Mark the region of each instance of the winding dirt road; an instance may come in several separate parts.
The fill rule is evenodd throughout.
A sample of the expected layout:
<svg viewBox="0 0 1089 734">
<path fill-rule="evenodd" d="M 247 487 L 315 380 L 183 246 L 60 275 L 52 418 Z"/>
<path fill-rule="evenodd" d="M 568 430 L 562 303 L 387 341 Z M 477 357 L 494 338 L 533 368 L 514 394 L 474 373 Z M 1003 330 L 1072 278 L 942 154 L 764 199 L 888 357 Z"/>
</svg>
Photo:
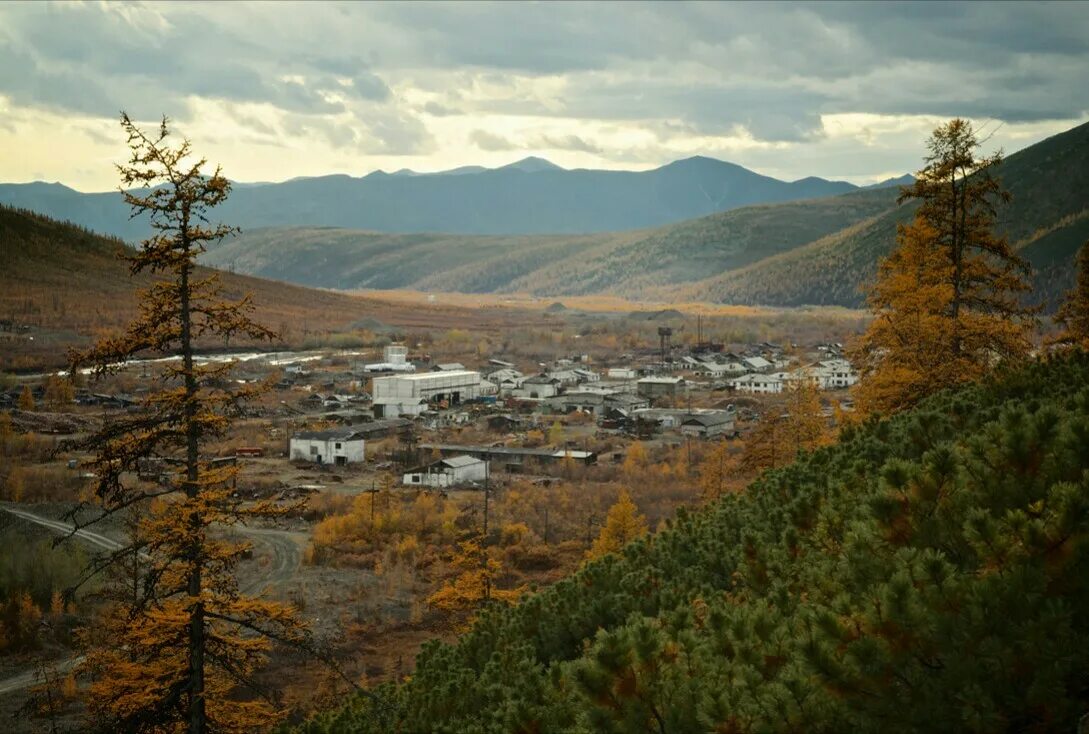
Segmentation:
<svg viewBox="0 0 1089 734">
<path fill-rule="evenodd" d="M 269 562 L 256 577 L 240 584 L 241 592 L 250 595 L 260 594 L 275 586 L 286 583 L 294 577 L 302 562 L 302 548 L 305 543 L 305 534 L 276 529 L 244 527 L 240 525 L 233 528 L 234 532 L 252 539 L 256 549 L 265 548 L 270 558 Z M 7 503 L 2 503 L 0 510 L 60 534 L 68 534 L 100 549 L 114 552 L 126 546 L 121 542 L 102 534 L 85 529 L 76 530 L 73 524 L 40 515 Z M 31 669 L 0 681 L 0 696 L 26 689 L 39 683 L 39 670 Z M 82 655 L 53 663 L 53 668 L 59 673 L 65 673 L 83 660 Z"/>
</svg>

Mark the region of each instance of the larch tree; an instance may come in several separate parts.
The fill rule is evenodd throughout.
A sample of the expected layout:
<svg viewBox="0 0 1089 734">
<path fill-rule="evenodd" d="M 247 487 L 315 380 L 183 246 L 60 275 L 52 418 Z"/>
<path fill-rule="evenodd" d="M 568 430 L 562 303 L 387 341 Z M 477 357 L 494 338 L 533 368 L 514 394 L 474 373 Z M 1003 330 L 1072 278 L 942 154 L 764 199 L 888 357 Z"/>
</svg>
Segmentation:
<svg viewBox="0 0 1089 734">
<path fill-rule="evenodd" d="M 1030 337 L 1036 309 L 1024 305 L 1029 266 L 995 230 L 999 206 L 1011 199 L 994 174 L 1002 154 L 979 157 L 981 145 L 970 122 L 957 118 L 937 128 L 929 139 L 926 163 L 913 185 L 904 189 L 899 201 L 916 200 L 920 202 L 913 223 L 898 228 L 896 249 L 880 263 L 876 280 L 867 297 L 875 318 L 851 352 L 862 378 L 855 392 L 862 412 L 894 412 L 910 406 L 931 393 L 982 377 L 998 363 L 1024 359 L 1031 349 Z"/>
<path fill-rule="evenodd" d="M 1069 292 L 1066 299 L 1054 317 L 1054 322 L 1063 328 L 1054 341 L 1057 345 L 1074 346 L 1089 351 L 1089 240 L 1078 250 L 1077 271 L 1075 287 Z"/>
<path fill-rule="evenodd" d="M 29 385 L 24 385 L 17 402 L 17 406 L 20 410 L 27 411 L 34 411 L 37 406 L 33 393 Z"/>
<path fill-rule="evenodd" d="M 618 552 L 628 543 L 646 534 L 648 529 L 645 516 L 639 513 L 627 490 L 621 490 L 617 500 L 609 509 L 603 527 L 587 553 L 587 558 L 592 559 Z"/>
<path fill-rule="evenodd" d="M 810 382 L 804 380 L 788 387 L 784 402 L 768 410 L 759 422 L 745 444 L 740 463 L 742 471 L 752 474 L 768 469 L 773 469 L 791 463 L 800 452 L 812 450 L 828 442 L 830 437 L 827 420 L 823 414 L 817 387 Z"/>
<path fill-rule="evenodd" d="M 724 441 L 720 441 L 706 456 L 700 464 L 699 469 L 699 480 L 702 498 L 706 500 L 714 500 L 730 491 L 741 472 L 738 453 L 731 451 L 730 445 Z"/>
<path fill-rule="evenodd" d="M 248 296 L 236 301 L 225 300 L 215 275 L 197 269 L 196 260 L 206 247 L 235 231 L 229 226 L 209 223 L 210 212 L 227 198 L 231 185 L 218 169 L 209 176 L 185 139 L 172 146 L 166 117 L 154 133 L 145 133 L 124 114 L 120 117 L 132 155 L 120 168 L 123 196 L 135 216 L 146 215 L 155 233 L 128 257 L 131 274 L 151 273 L 153 284 L 140 294 L 138 315 L 121 334 L 105 338 L 88 351 L 70 353 L 73 373 L 82 365 L 90 366 L 95 379 L 111 373 L 134 354 L 170 356 L 137 413 L 110 419 L 78 446 L 89 452 L 98 513 L 91 523 L 116 514 L 139 512 L 133 546 L 98 559 L 86 572 L 87 578 L 113 565 L 133 564 L 132 594 L 116 597 L 103 634 L 92 635 L 81 670 L 91 679 L 86 698 L 97 725 L 112 731 L 149 732 L 245 732 L 264 727 L 279 719 L 274 697 L 255 683 L 252 674 L 263 664 L 273 641 L 307 645 L 308 633 L 292 606 L 243 595 L 233 572 L 247 546 L 217 538 L 212 527 L 239 524 L 248 516 L 278 512 L 271 503 L 242 507 L 229 490 L 236 468 L 218 465 L 211 458 L 212 443 L 224 435 L 239 407 L 255 390 L 227 379 L 230 363 L 203 364 L 194 357 L 198 340 L 220 340 L 234 335 L 264 341 L 274 334 L 251 319 L 252 305 Z M 129 482 L 141 459 L 154 456 L 173 458 L 178 468 L 163 486 L 150 490 Z"/>
</svg>

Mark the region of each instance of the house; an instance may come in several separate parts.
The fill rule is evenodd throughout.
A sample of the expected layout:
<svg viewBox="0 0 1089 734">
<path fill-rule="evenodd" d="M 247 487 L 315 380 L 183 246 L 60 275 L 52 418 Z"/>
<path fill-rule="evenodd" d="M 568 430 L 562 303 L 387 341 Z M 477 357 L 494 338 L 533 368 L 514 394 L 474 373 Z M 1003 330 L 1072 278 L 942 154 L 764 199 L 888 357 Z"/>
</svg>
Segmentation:
<svg viewBox="0 0 1089 734">
<path fill-rule="evenodd" d="M 563 369 L 561 370 L 554 370 L 548 373 L 547 376 L 557 381 L 564 386 L 571 386 L 579 384 L 581 380 L 577 370 L 573 369 Z"/>
<path fill-rule="evenodd" d="M 686 383 L 683 377 L 664 376 L 644 377 L 637 381 L 637 394 L 651 400 L 664 397 L 674 398 L 685 389 Z"/>
<path fill-rule="evenodd" d="M 859 378 L 858 374 L 848 360 L 840 358 L 821 361 L 818 365 L 825 375 L 826 386 L 830 389 L 834 389 L 850 387 L 858 382 Z"/>
<path fill-rule="evenodd" d="M 419 415 L 429 403 L 438 403 L 444 407 L 458 405 L 466 401 L 476 400 L 481 394 L 481 373 L 470 371 L 445 371 L 377 377 L 373 381 L 373 402 L 376 415 L 384 417 L 396 417 L 402 415 Z"/>
<path fill-rule="evenodd" d="M 432 371 L 444 371 L 448 372 L 453 371 L 466 371 L 466 367 L 460 363 L 455 362 L 451 363 L 439 363 L 433 366 Z"/>
<path fill-rule="evenodd" d="M 436 488 L 450 487 L 485 480 L 488 470 L 486 461 L 467 455 L 460 455 L 442 459 L 420 467 L 412 469 L 403 475 L 402 483 L 411 486 L 426 486 Z"/>
<path fill-rule="evenodd" d="M 742 364 L 749 370 L 759 372 L 773 368 L 773 363 L 759 356 L 753 356 L 751 357 L 746 357 L 741 360 Z"/>
<path fill-rule="evenodd" d="M 293 460 L 301 460 L 324 464 L 340 465 L 363 462 L 365 458 L 365 441 L 362 435 L 352 429 L 339 429 L 323 431 L 304 431 L 291 436 L 289 444 L 289 457 Z"/>
<path fill-rule="evenodd" d="M 600 374 L 592 370 L 584 368 L 576 368 L 572 370 L 578 378 L 579 383 L 589 383 L 598 382 L 602 379 Z"/>
<path fill-rule="evenodd" d="M 638 378 L 638 372 L 636 369 L 629 367 L 616 367 L 607 369 L 607 377 L 611 379 L 624 380 L 633 380 Z"/>
<path fill-rule="evenodd" d="M 731 388 L 739 392 L 754 394 L 772 394 L 781 393 L 783 388 L 783 380 L 776 375 L 748 374 L 731 380 L 728 384 Z"/>
<path fill-rule="evenodd" d="M 703 411 L 689 415 L 681 421 L 680 430 L 682 434 L 707 439 L 715 438 L 728 434 L 732 434 L 735 428 L 734 413 L 721 410 Z"/>
<path fill-rule="evenodd" d="M 548 375 L 536 375 L 524 379 L 521 385 L 510 392 L 513 397 L 540 399 L 552 397 L 559 393 L 561 385 L 560 381 Z"/>
</svg>

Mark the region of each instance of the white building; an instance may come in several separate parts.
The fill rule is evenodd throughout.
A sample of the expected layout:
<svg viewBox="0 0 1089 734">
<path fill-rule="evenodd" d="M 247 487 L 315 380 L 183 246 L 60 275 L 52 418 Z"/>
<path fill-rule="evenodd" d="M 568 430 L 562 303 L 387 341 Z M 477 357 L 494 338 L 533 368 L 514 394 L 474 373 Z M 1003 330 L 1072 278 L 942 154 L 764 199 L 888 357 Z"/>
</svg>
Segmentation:
<svg viewBox="0 0 1089 734">
<path fill-rule="evenodd" d="M 783 389 L 783 382 L 777 375 L 747 374 L 732 380 L 727 384 L 738 392 L 754 394 L 770 394 L 781 393 Z"/>
<path fill-rule="evenodd" d="M 385 371 L 402 372 L 415 372 L 415 366 L 406 360 L 408 351 L 407 347 L 401 344 L 391 344 L 384 347 L 383 354 L 383 362 L 364 365 L 364 369 L 369 372 L 381 372 Z"/>
<path fill-rule="evenodd" d="M 819 362 L 818 366 L 822 371 L 828 388 L 835 389 L 849 387 L 857 383 L 859 378 L 858 374 L 847 359 L 832 359 Z"/>
<path fill-rule="evenodd" d="M 421 467 L 413 469 L 403 475 L 403 484 L 413 486 L 426 486 L 436 488 L 449 487 L 470 482 L 483 481 L 487 474 L 487 465 L 485 461 L 468 455 L 461 455 L 442 459 Z"/>
<path fill-rule="evenodd" d="M 336 430 L 299 432 L 291 437 L 289 443 L 289 459 L 309 461 L 321 464 L 331 464 L 340 465 L 363 462 L 365 458 L 365 441 L 362 435 L 349 428 Z"/>
<path fill-rule="evenodd" d="M 482 383 L 480 373 L 472 371 L 445 371 L 378 377 L 373 380 L 373 404 L 383 417 L 396 417 L 402 415 L 418 415 L 424 411 L 429 403 L 445 403 L 446 408 L 479 398 L 482 393 Z"/>
<path fill-rule="evenodd" d="M 558 394 L 562 385 L 559 380 L 548 375 L 538 375 L 526 378 L 522 381 L 521 385 L 512 391 L 511 395 L 515 397 L 536 399 L 540 399 L 552 397 Z"/>
<path fill-rule="evenodd" d="M 752 357 L 746 357 L 742 359 L 742 362 L 747 369 L 755 371 L 761 371 L 773 368 L 773 363 L 759 356 L 754 356 Z"/>
<path fill-rule="evenodd" d="M 636 369 L 629 367 L 614 367 L 607 370 L 607 377 L 611 379 L 620 380 L 635 380 L 638 376 L 638 372 Z"/>
</svg>

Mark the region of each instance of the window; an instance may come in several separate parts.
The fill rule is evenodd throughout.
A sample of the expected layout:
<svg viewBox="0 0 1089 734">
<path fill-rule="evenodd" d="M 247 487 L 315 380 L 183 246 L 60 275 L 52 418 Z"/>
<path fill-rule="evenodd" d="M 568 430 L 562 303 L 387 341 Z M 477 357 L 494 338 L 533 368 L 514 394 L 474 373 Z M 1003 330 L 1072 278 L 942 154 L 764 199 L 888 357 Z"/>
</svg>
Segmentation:
<svg viewBox="0 0 1089 734">
<path fill-rule="evenodd" d="M 312 445 L 309 447 L 309 451 L 310 455 L 317 455 L 318 451 L 318 447 Z"/>
<path fill-rule="evenodd" d="M 338 450 L 342 448 L 342 444 L 338 442 L 339 443 L 335 443 L 335 448 L 338 449 Z"/>
</svg>

